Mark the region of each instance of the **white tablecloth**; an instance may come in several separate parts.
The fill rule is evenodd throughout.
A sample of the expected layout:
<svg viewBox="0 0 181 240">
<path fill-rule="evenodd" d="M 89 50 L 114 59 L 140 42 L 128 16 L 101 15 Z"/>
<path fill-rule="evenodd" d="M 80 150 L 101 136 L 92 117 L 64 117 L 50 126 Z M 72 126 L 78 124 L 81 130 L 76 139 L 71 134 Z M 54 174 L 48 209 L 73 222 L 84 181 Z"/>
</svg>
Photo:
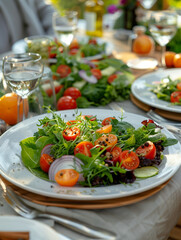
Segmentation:
<svg viewBox="0 0 181 240">
<path fill-rule="evenodd" d="M 45 212 L 49 212 L 57 214 L 59 213 L 64 214 L 92 224 L 93 225 L 102 227 L 113 231 L 118 235 L 117 240 L 167 240 L 168 237 L 171 230 L 177 222 L 181 214 L 181 169 L 180 168 L 164 189 L 147 199 L 137 203 L 126 206 L 109 209 L 95 210 L 85 210 L 69 209 L 50 207 L 41 206 L 28 202 L 31 205 L 38 209 L 40 209 Z M 53 228 L 62 233 L 75 240 L 80 239 L 86 240 L 91 238 L 80 235 L 57 224 L 54 224 Z M 126 111 L 147 116 L 144 112 L 132 104 L 130 100 L 125 102 L 118 104 L 123 107 Z M 0 194 L 0 215 L 16 215 L 14 211 L 8 206 Z"/>
</svg>

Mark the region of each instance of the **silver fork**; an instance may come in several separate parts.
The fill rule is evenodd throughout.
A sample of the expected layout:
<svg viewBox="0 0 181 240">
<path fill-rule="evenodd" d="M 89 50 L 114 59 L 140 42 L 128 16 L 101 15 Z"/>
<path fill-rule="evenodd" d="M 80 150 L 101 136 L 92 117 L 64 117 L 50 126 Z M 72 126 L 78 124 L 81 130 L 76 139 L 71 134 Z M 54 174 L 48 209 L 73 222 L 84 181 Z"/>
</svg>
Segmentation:
<svg viewBox="0 0 181 240">
<path fill-rule="evenodd" d="M 152 110 L 151 109 L 148 113 L 147 111 L 147 115 L 157 123 L 161 126 L 165 127 L 166 128 L 175 135 L 176 138 L 180 141 L 181 141 L 181 124 L 176 122 L 165 119 L 164 118 L 160 116 Z"/>
<path fill-rule="evenodd" d="M 8 186 L 7 187 L 1 178 L 0 179 L 0 184 L 3 190 L 3 196 L 7 203 L 20 215 L 24 217 L 29 219 L 33 219 L 38 217 L 43 218 L 47 218 L 52 219 L 56 222 L 63 225 L 68 228 L 75 231 L 87 236 L 97 238 L 95 239 L 115 240 L 116 238 L 116 234 L 108 230 L 88 225 L 87 223 L 84 223 L 77 220 L 68 218 L 44 213 L 31 208 L 21 201 L 13 192 Z M 64 238 L 68 240 L 70 238 Z"/>
<path fill-rule="evenodd" d="M 161 116 L 151 109 L 151 111 L 150 109 L 147 113 L 147 115 L 153 119 L 154 120 L 158 122 L 165 123 L 179 127 L 181 127 L 181 123 L 175 121 L 169 120 L 166 119 Z"/>
</svg>

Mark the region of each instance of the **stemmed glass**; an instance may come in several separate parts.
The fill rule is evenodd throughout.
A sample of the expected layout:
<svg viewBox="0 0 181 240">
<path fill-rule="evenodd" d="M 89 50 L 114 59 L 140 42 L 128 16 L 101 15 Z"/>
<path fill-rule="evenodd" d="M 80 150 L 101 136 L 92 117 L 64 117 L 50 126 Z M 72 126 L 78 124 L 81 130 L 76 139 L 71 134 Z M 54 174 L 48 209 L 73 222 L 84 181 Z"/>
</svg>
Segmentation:
<svg viewBox="0 0 181 240">
<path fill-rule="evenodd" d="M 4 79 L 4 80 L 9 88 L 19 96 L 18 99 L 18 122 L 20 121 L 19 110 L 19 106 L 21 98 L 23 99 L 23 121 L 27 116 L 28 118 L 27 108 L 26 110 L 25 100 L 27 101 L 28 96 L 36 89 L 42 76 L 43 71 L 44 67 L 39 54 L 33 53 L 23 53 L 19 54 L 14 54 L 6 56 L 3 59 L 3 64 L 2 68 Z"/>
<path fill-rule="evenodd" d="M 161 47 L 161 67 L 164 67 L 165 65 L 165 52 L 166 46 L 169 42 L 174 36 L 177 30 L 177 13 L 173 11 L 154 11 L 156 12 L 152 12 L 151 15 L 149 22 L 149 30 L 152 36 L 155 40 Z"/>
<path fill-rule="evenodd" d="M 139 0 L 139 1 L 143 8 L 149 10 L 151 7 L 152 9 L 152 7 L 155 3 L 157 0 Z"/>
<path fill-rule="evenodd" d="M 55 12 L 53 15 L 52 22 L 54 31 L 56 36 L 58 40 L 64 47 L 64 50 L 66 54 L 68 50 L 68 48 L 74 37 L 75 33 L 77 29 L 77 12 L 75 11 L 66 11 L 61 13 Z"/>
</svg>

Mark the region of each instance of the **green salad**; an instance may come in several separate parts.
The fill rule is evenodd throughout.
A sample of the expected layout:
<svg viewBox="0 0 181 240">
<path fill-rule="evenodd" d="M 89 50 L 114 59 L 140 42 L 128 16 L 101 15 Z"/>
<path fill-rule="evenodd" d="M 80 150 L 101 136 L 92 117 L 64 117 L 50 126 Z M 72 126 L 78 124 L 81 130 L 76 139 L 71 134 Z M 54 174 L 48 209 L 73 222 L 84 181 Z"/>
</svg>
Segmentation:
<svg viewBox="0 0 181 240">
<path fill-rule="evenodd" d="M 181 78 L 180 78 L 176 80 L 172 80 L 169 75 L 168 77 L 164 78 L 157 84 L 149 86 L 151 91 L 156 94 L 157 98 L 158 98 L 165 101 L 169 102 L 175 105 L 181 105 Z"/>
<path fill-rule="evenodd" d="M 137 129 L 122 117 L 118 118 L 111 116 L 104 119 L 99 119 L 95 116 L 78 114 L 73 114 L 72 119 L 66 122 L 62 116 L 52 112 L 52 118 L 45 117 L 39 120 L 38 131 L 34 133 L 34 136 L 25 139 L 20 142 L 21 150 L 21 157 L 24 164 L 34 175 L 48 181 L 56 182 L 62 186 L 73 186 L 77 184 L 90 187 L 97 186 L 110 185 L 124 183 L 133 183 L 138 178 L 146 178 L 151 177 L 159 173 L 157 166 L 161 164 L 164 156 L 163 153 L 164 148 L 177 143 L 176 139 L 167 138 L 162 132 L 160 127 L 155 124 L 152 120 L 146 120 L 142 122 L 140 127 Z"/>
</svg>

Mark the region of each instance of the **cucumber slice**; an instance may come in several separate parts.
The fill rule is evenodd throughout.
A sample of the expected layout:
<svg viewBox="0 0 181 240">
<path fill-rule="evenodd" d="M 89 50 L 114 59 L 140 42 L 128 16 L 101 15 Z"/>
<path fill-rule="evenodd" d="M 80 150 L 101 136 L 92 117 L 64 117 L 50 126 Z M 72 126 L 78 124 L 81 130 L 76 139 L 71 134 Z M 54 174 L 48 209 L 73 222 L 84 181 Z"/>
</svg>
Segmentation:
<svg viewBox="0 0 181 240">
<path fill-rule="evenodd" d="M 140 178 L 147 178 L 152 177 L 158 174 L 159 171 L 157 167 L 151 166 L 146 166 L 148 167 L 143 167 L 135 169 L 134 172 L 135 177 Z"/>
</svg>

